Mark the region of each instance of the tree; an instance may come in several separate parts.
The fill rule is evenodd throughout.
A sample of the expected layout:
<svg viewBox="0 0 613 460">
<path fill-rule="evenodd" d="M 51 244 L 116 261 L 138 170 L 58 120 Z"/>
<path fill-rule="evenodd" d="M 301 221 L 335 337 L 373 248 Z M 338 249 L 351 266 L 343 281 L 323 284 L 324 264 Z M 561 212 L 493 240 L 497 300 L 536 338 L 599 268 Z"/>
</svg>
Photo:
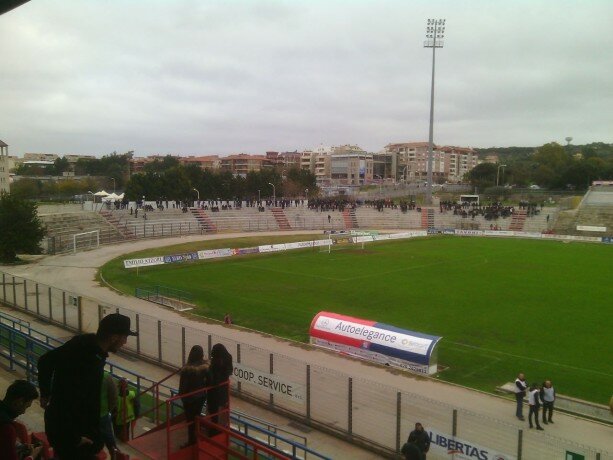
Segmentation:
<svg viewBox="0 0 613 460">
<path fill-rule="evenodd" d="M 3 192 L 0 196 L 0 261 L 5 262 L 14 262 L 17 258 L 17 253 L 28 253 L 32 254 L 40 252 L 40 242 L 46 233 L 42 223 L 38 218 L 36 205 L 34 203 L 20 199 L 12 195 Z"/>
<path fill-rule="evenodd" d="M 482 191 L 486 188 L 494 186 L 496 182 L 496 178 L 498 167 L 496 164 L 490 163 L 481 163 L 474 168 L 466 174 L 466 179 L 474 186 L 478 187 Z"/>
</svg>

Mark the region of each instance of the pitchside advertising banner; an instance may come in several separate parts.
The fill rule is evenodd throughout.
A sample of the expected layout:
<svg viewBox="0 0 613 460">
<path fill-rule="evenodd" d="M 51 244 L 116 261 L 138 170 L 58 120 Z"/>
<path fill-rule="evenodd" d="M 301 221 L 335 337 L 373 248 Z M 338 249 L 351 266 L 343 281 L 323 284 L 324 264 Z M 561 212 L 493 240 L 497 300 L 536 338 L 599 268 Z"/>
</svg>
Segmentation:
<svg viewBox="0 0 613 460">
<path fill-rule="evenodd" d="M 311 324 L 310 331 L 311 343 L 320 346 L 368 360 L 425 374 L 434 374 L 437 370 L 437 366 L 435 348 L 441 337 L 433 336 L 407 330 L 369 320 L 351 317 L 328 312 L 321 312 L 316 315 Z"/>
<path fill-rule="evenodd" d="M 281 376 L 262 372 L 259 370 L 244 366 L 239 363 L 234 363 L 233 377 L 236 382 L 240 382 L 244 384 L 251 385 L 270 394 L 279 396 L 304 405 L 306 401 L 306 395 L 305 386 L 288 380 Z"/>
<path fill-rule="evenodd" d="M 144 258 L 136 259 L 124 260 L 124 268 L 131 268 L 164 264 L 164 256 L 157 256 L 155 257 Z"/>
<path fill-rule="evenodd" d="M 435 451 L 440 456 L 444 456 L 451 459 L 466 460 L 516 460 L 516 456 L 507 455 L 486 447 L 455 437 L 433 430 L 428 430 L 431 441 L 430 451 Z"/>
</svg>

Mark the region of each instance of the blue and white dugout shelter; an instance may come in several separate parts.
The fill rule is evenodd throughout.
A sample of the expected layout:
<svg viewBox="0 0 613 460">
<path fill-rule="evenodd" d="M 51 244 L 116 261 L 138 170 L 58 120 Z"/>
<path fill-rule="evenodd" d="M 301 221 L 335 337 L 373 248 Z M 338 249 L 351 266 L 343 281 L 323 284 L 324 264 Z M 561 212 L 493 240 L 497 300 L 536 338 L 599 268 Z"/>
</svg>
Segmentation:
<svg viewBox="0 0 613 460">
<path fill-rule="evenodd" d="M 382 364 L 401 368 L 424 374 L 433 374 L 437 372 L 437 345 L 441 337 L 434 336 L 399 328 L 370 320 L 361 319 L 329 312 L 319 312 L 314 318 L 310 327 L 310 340 L 312 344 L 364 359 Z"/>
</svg>

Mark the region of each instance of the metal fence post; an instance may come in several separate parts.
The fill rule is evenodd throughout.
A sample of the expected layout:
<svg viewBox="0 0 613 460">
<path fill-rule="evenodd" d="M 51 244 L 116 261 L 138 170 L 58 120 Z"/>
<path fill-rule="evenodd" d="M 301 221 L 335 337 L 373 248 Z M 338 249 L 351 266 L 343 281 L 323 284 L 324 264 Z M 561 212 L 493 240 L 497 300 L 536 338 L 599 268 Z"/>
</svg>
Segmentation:
<svg viewBox="0 0 613 460">
<path fill-rule="evenodd" d="M 208 336 L 208 356 L 210 357 L 211 352 L 212 348 L 212 337 L 210 333 Z"/>
<path fill-rule="evenodd" d="M 141 355 L 140 354 L 140 329 L 139 314 L 137 313 L 135 318 L 136 330 L 136 331 L 138 335 L 136 337 L 136 348 L 137 354 Z"/>
<path fill-rule="evenodd" d="M 352 379 L 350 376 L 348 379 L 348 427 L 347 431 L 349 436 L 352 437 Z"/>
<path fill-rule="evenodd" d="M 158 328 L 157 326 L 158 332 L 158 359 L 161 363 L 162 361 L 162 325 L 161 320 L 158 320 Z"/>
<path fill-rule="evenodd" d="M 25 278 L 23 282 L 24 290 L 24 306 L 26 311 L 28 311 L 28 302 L 27 285 L 27 281 Z"/>
<path fill-rule="evenodd" d="M 457 409 L 453 409 L 452 424 L 452 436 L 455 437 L 457 436 Z"/>
<path fill-rule="evenodd" d="M 62 306 L 63 318 L 62 322 L 65 327 L 66 324 L 66 292 L 64 291 L 62 291 Z"/>
<path fill-rule="evenodd" d="M 52 322 L 53 321 L 52 304 L 52 289 L 50 285 L 48 288 L 48 298 L 49 314 L 49 318 Z"/>
<path fill-rule="evenodd" d="M 77 299 L 77 312 L 78 330 L 81 334 L 83 331 L 83 320 L 82 313 L 83 315 L 82 305 L 82 296 L 78 296 Z"/>
<path fill-rule="evenodd" d="M 6 277 L 5 273 L 2 273 L 2 277 L 3 293 L 3 302 L 6 303 Z"/>
<path fill-rule="evenodd" d="M 310 422 L 311 414 L 311 369 L 310 365 L 307 365 L 306 368 L 306 417 Z"/>
<path fill-rule="evenodd" d="M 13 306 L 17 307 L 16 291 L 15 276 L 13 276 L 12 279 L 13 283 L 12 287 L 13 295 Z"/>
<path fill-rule="evenodd" d="M 399 453 L 401 448 L 401 393 L 397 391 L 396 412 L 396 453 Z"/>
<path fill-rule="evenodd" d="M 182 365 L 185 365 L 186 361 L 186 334 L 185 327 L 182 327 Z"/>
<path fill-rule="evenodd" d="M 99 317 L 98 321 L 100 322 L 102 320 L 103 316 L 103 306 L 99 304 L 98 305 L 98 317 Z"/>
<path fill-rule="evenodd" d="M 36 309 L 37 315 L 40 315 L 40 308 L 39 289 L 39 285 L 37 282 L 35 287 L 36 299 Z"/>
<path fill-rule="evenodd" d="M 14 360 L 14 347 L 15 341 L 14 332 L 15 331 L 11 330 L 8 335 L 9 344 L 9 357 L 10 369 L 11 371 L 15 369 Z"/>
<path fill-rule="evenodd" d="M 240 343 L 237 343 L 237 363 L 241 364 L 241 348 Z M 242 388 L 240 380 L 237 383 L 237 389 L 238 393 L 240 393 L 242 389 Z"/>
<path fill-rule="evenodd" d="M 518 430 L 518 436 L 517 455 L 517 460 L 522 460 L 523 440 L 523 430 L 519 429 L 521 430 Z"/>
<path fill-rule="evenodd" d="M 269 363 L 270 369 L 270 374 L 272 375 L 274 372 L 274 357 L 273 353 L 270 353 L 269 357 L 270 365 Z M 274 396 L 271 392 L 269 398 L 269 404 L 272 406 L 274 406 Z"/>
</svg>

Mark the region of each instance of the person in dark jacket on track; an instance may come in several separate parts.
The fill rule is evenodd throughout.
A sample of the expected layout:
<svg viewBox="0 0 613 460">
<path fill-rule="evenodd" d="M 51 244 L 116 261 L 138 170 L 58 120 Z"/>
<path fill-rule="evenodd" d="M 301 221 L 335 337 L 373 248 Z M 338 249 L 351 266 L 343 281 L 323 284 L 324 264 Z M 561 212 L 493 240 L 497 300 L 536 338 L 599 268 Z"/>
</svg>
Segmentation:
<svg viewBox="0 0 613 460">
<path fill-rule="evenodd" d="M 100 430 L 100 414 L 101 390 L 105 362 L 109 352 L 117 353 L 126 342 L 128 336 L 137 334 L 130 330 L 130 317 L 115 313 L 106 316 L 101 321 L 96 334 L 85 334 L 74 337 L 61 346 L 42 355 L 38 362 L 38 372 L 41 405 L 45 410 L 45 433 L 57 457 L 62 460 L 72 460 L 93 459 L 102 448 L 103 442 Z"/>
<path fill-rule="evenodd" d="M 409 435 L 408 439 L 408 443 L 415 443 L 420 450 L 422 454 L 424 460 L 426 460 L 426 455 L 429 450 L 430 444 L 431 442 L 429 434 L 425 431 L 423 425 L 418 422 L 415 425 L 415 429 Z"/>
</svg>

